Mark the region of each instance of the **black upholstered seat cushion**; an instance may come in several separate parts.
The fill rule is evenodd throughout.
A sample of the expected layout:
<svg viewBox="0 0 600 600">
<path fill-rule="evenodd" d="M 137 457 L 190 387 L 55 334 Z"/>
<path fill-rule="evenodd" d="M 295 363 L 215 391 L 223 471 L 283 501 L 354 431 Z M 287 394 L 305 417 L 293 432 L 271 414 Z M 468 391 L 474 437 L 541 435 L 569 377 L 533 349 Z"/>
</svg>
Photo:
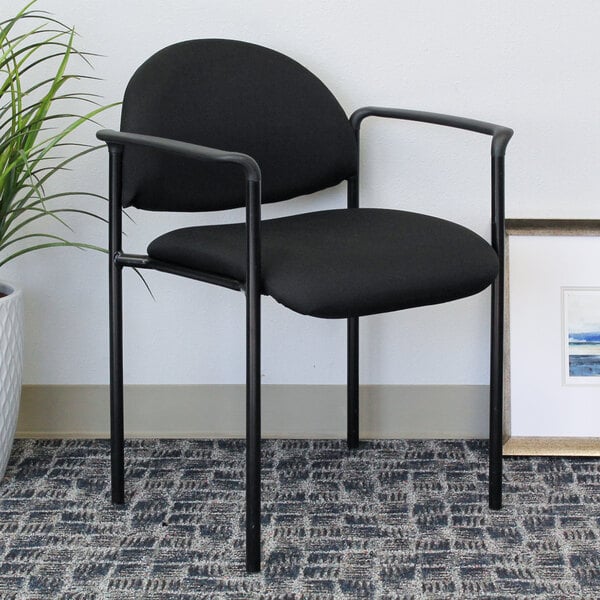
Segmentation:
<svg viewBox="0 0 600 600">
<path fill-rule="evenodd" d="M 493 249 L 477 234 L 461 226 L 441 219 L 410 212 L 382 209 L 342 209 L 316 212 L 262 221 L 262 279 L 263 293 L 271 296 L 282 304 L 299 313 L 328 318 L 359 316 L 439 303 L 472 295 L 486 288 L 498 273 L 498 259 Z M 148 246 L 148 255 L 155 259 L 206 272 L 231 277 L 241 282 L 245 281 L 246 247 L 244 223 L 183 228 L 162 235 Z"/>
</svg>

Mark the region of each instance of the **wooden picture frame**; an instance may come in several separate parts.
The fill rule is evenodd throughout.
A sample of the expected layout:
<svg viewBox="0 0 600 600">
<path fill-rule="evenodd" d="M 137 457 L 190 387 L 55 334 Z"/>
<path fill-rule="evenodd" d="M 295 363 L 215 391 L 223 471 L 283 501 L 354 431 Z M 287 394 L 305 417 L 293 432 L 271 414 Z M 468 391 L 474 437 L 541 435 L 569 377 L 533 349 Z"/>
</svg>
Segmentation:
<svg viewBox="0 0 600 600">
<path fill-rule="evenodd" d="M 578 293 L 590 295 L 590 302 L 596 302 L 593 290 L 598 290 L 598 323 L 600 323 L 600 220 L 506 219 L 504 366 L 504 456 L 550 455 L 563 456 L 600 456 L 600 366 L 600 358 L 574 355 L 600 351 L 600 337 L 597 347 L 575 348 L 577 343 L 585 344 L 584 336 L 570 332 L 580 315 L 568 313 L 568 306 L 576 306 L 571 312 L 579 310 Z M 576 257 L 592 253 L 580 261 Z"/>
</svg>

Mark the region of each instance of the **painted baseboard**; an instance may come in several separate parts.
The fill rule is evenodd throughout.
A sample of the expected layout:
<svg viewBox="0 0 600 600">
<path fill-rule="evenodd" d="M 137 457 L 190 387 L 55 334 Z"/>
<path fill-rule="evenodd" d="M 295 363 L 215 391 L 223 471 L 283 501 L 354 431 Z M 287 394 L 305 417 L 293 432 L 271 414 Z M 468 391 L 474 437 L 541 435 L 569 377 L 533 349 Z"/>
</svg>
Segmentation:
<svg viewBox="0 0 600 600">
<path fill-rule="evenodd" d="M 488 436 L 488 387 L 472 385 L 367 385 L 360 389 L 360 426 L 362 438 L 484 438 Z M 130 385 L 125 387 L 125 428 L 127 437 L 202 438 L 225 437 L 244 437 L 244 385 Z M 52 438 L 57 437 L 98 438 L 108 437 L 109 425 L 108 387 L 100 385 L 25 385 L 23 389 L 16 437 Z M 345 385 L 262 385 L 262 416 L 263 436 L 271 438 L 345 438 L 346 411 Z"/>
<path fill-rule="evenodd" d="M 595 457 L 600 457 L 600 439 L 591 437 L 538 437 L 514 436 L 507 439 L 503 446 L 503 452 L 504 456 L 565 456 L 572 457 L 576 456 Z"/>
</svg>

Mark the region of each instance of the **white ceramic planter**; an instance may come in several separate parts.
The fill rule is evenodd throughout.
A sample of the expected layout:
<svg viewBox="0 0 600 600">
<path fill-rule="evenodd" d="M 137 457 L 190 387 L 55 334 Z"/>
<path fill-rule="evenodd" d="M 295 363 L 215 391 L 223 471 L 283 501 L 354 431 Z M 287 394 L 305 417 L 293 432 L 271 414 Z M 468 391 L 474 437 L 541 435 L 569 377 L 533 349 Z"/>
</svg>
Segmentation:
<svg viewBox="0 0 600 600">
<path fill-rule="evenodd" d="M 4 476 L 13 443 L 16 426 L 20 401 L 23 360 L 23 297 L 21 291 L 12 285 L 5 282 L 0 282 L 0 292 L 8 295 L 0 298 L 0 481 Z"/>
</svg>

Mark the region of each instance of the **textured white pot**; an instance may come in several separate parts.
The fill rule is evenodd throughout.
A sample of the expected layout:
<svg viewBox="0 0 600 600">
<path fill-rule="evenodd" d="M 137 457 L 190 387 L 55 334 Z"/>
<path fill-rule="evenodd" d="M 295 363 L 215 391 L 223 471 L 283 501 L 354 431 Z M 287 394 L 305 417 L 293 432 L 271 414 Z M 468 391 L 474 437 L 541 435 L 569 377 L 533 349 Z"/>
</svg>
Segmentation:
<svg viewBox="0 0 600 600">
<path fill-rule="evenodd" d="M 5 282 L 0 282 L 0 293 L 7 295 L 0 298 L 0 481 L 4 476 L 13 442 L 17 421 L 21 391 L 21 385 L 23 361 L 23 297 L 21 291 L 12 285 Z"/>
</svg>

